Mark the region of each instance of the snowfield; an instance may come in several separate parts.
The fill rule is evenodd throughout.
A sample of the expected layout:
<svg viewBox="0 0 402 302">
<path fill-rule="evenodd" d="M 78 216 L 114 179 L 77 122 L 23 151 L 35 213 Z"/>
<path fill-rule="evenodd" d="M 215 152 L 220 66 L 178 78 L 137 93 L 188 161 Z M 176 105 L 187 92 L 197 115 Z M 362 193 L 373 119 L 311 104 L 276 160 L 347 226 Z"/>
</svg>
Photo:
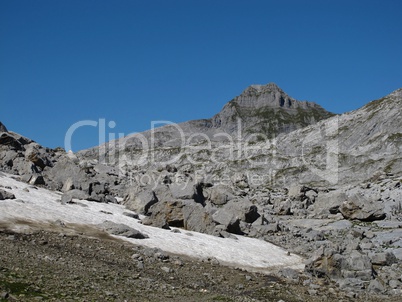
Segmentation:
<svg viewBox="0 0 402 302">
<path fill-rule="evenodd" d="M 16 176 L 0 173 L 0 187 L 4 190 L 11 192 L 15 195 L 17 199 L 0 201 L 0 223 L 13 222 L 11 228 L 16 231 L 24 231 L 28 226 L 22 223 L 18 225 L 17 220 L 28 221 L 35 223 L 53 223 L 58 220 L 66 224 L 72 223 L 93 226 L 93 227 L 107 220 L 125 224 L 149 236 L 149 239 L 133 239 L 119 236 L 115 236 L 135 244 L 160 249 L 169 253 L 178 254 L 200 259 L 216 258 L 221 264 L 233 266 L 251 271 L 256 271 L 268 273 L 281 268 L 288 267 L 299 270 L 304 269 L 303 258 L 293 254 L 289 255 L 287 251 L 277 246 L 261 240 L 239 236 L 235 239 L 229 238 L 221 238 L 200 233 L 183 230 L 177 233 L 162 229 L 143 225 L 137 220 L 122 214 L 127 211 L 123 205 L 101 203 L 79 200 L 74 200 L 74 204 L 61 205 L 60 200 L 62 193 L 34 187 L 28 184 L 16 180 Z"/>
</svg>

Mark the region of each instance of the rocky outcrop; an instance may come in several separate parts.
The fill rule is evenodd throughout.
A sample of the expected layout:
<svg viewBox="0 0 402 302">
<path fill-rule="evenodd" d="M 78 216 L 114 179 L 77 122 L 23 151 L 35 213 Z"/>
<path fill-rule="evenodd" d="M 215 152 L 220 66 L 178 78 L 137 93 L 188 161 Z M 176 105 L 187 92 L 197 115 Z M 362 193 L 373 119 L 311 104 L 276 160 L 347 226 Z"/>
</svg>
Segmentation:
<svg viewBox="0 0 402 302">
<path fill-rule="evenodd" d="M 0 200 L 13 199 L 15 199 L 16 198 L 14 194 L 10 192 L 6 191 L 2 189 L 0 189 Z"/>
<path fill-rule="evenodd" d="M 0 122 L 0 132 L 8 132 L 8 131 L 4 124 Z"/>
</svg>

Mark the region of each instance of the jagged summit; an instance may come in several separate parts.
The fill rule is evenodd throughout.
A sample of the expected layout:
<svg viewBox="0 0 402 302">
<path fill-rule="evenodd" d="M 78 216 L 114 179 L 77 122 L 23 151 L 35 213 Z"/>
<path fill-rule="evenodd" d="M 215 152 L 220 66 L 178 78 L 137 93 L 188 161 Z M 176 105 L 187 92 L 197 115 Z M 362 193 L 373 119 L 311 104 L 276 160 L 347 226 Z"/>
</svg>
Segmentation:
<svg viewBox="0 0 402 302">
<path fill-rule="evenodd" d="M 265 85 L 255 84 L 251 85 L 244 90 L 241 94 L 231 101 L 234 102 L 243 107 L 249 107 L 257 109 L 265 107 L 277 107 L 291 109 L 295 109 L 300 108 L 304 109 L 313 108 L 322 108 L 319 105 L 312 102 L 299 101 L 291 97 L 282 90 L 279 86 L 274 83 L 269 83 Z"/>
<path fill-rule="evenodd" d="M 284 91 L 275 83 L 272 82 L 265 85 L 257 84 L 253 84 L 249 86 L 246 90 L 251 88 L 259 92 L 262 92 L 268 90 L 276 90 L 282 92 Z"/>
<path fill-rule="evenodd" d="M 5 126 L 1 121 L 0 123 L 0 132 L 8 132 L 7 128 Z"/>
</svg>

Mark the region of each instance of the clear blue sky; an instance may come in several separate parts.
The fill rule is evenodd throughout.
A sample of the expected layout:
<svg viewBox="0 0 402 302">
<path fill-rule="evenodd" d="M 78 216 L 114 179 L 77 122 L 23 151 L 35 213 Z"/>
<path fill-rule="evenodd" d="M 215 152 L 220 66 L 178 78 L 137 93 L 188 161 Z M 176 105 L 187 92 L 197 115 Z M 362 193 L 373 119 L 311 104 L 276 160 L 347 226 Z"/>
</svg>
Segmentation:
<svg viewBox="0 0 402 302">
<path fill-rule="evenodd" d="M 283 90 L 296 99 L 314 101 L 330 111 L 340 113 L 359 108 L 369 101 L 381 97 L 402 86 L 402 0 L 363 1 L 305 1 L 301 0 L 289 1 L 170 0 L 153 1 L 51 0 L 46 1 L 0 0 L 0 120 L 11 130 L 31 138 L 43 145 L 50 147 L 63 146 L 66 130 L 77 121 L 105 119 L 117 123 L 112 132 L 131 133 L 148 129 L 152 120 L 168 120 L 177 122 L 213 116 L 230 100 L 251 84 L 277 83 Z M 73 138 L 73 151 L 97 145 L 97 129 L 90 127 L 78 129 Z"/>
</svg>

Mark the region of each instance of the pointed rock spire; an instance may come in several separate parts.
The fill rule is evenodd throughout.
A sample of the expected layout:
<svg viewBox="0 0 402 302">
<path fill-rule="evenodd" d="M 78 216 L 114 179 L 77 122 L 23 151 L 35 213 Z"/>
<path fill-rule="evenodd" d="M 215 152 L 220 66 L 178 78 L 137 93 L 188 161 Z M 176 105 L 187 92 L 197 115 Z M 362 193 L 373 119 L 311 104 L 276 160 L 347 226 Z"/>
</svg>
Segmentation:
<svg viewBox="0 0 402 302">
<path fill-rule="evenodd" d="M 0 122 L 0 132 L 8 132 L 8 131 L 4 124 Z"/>
</svg>

